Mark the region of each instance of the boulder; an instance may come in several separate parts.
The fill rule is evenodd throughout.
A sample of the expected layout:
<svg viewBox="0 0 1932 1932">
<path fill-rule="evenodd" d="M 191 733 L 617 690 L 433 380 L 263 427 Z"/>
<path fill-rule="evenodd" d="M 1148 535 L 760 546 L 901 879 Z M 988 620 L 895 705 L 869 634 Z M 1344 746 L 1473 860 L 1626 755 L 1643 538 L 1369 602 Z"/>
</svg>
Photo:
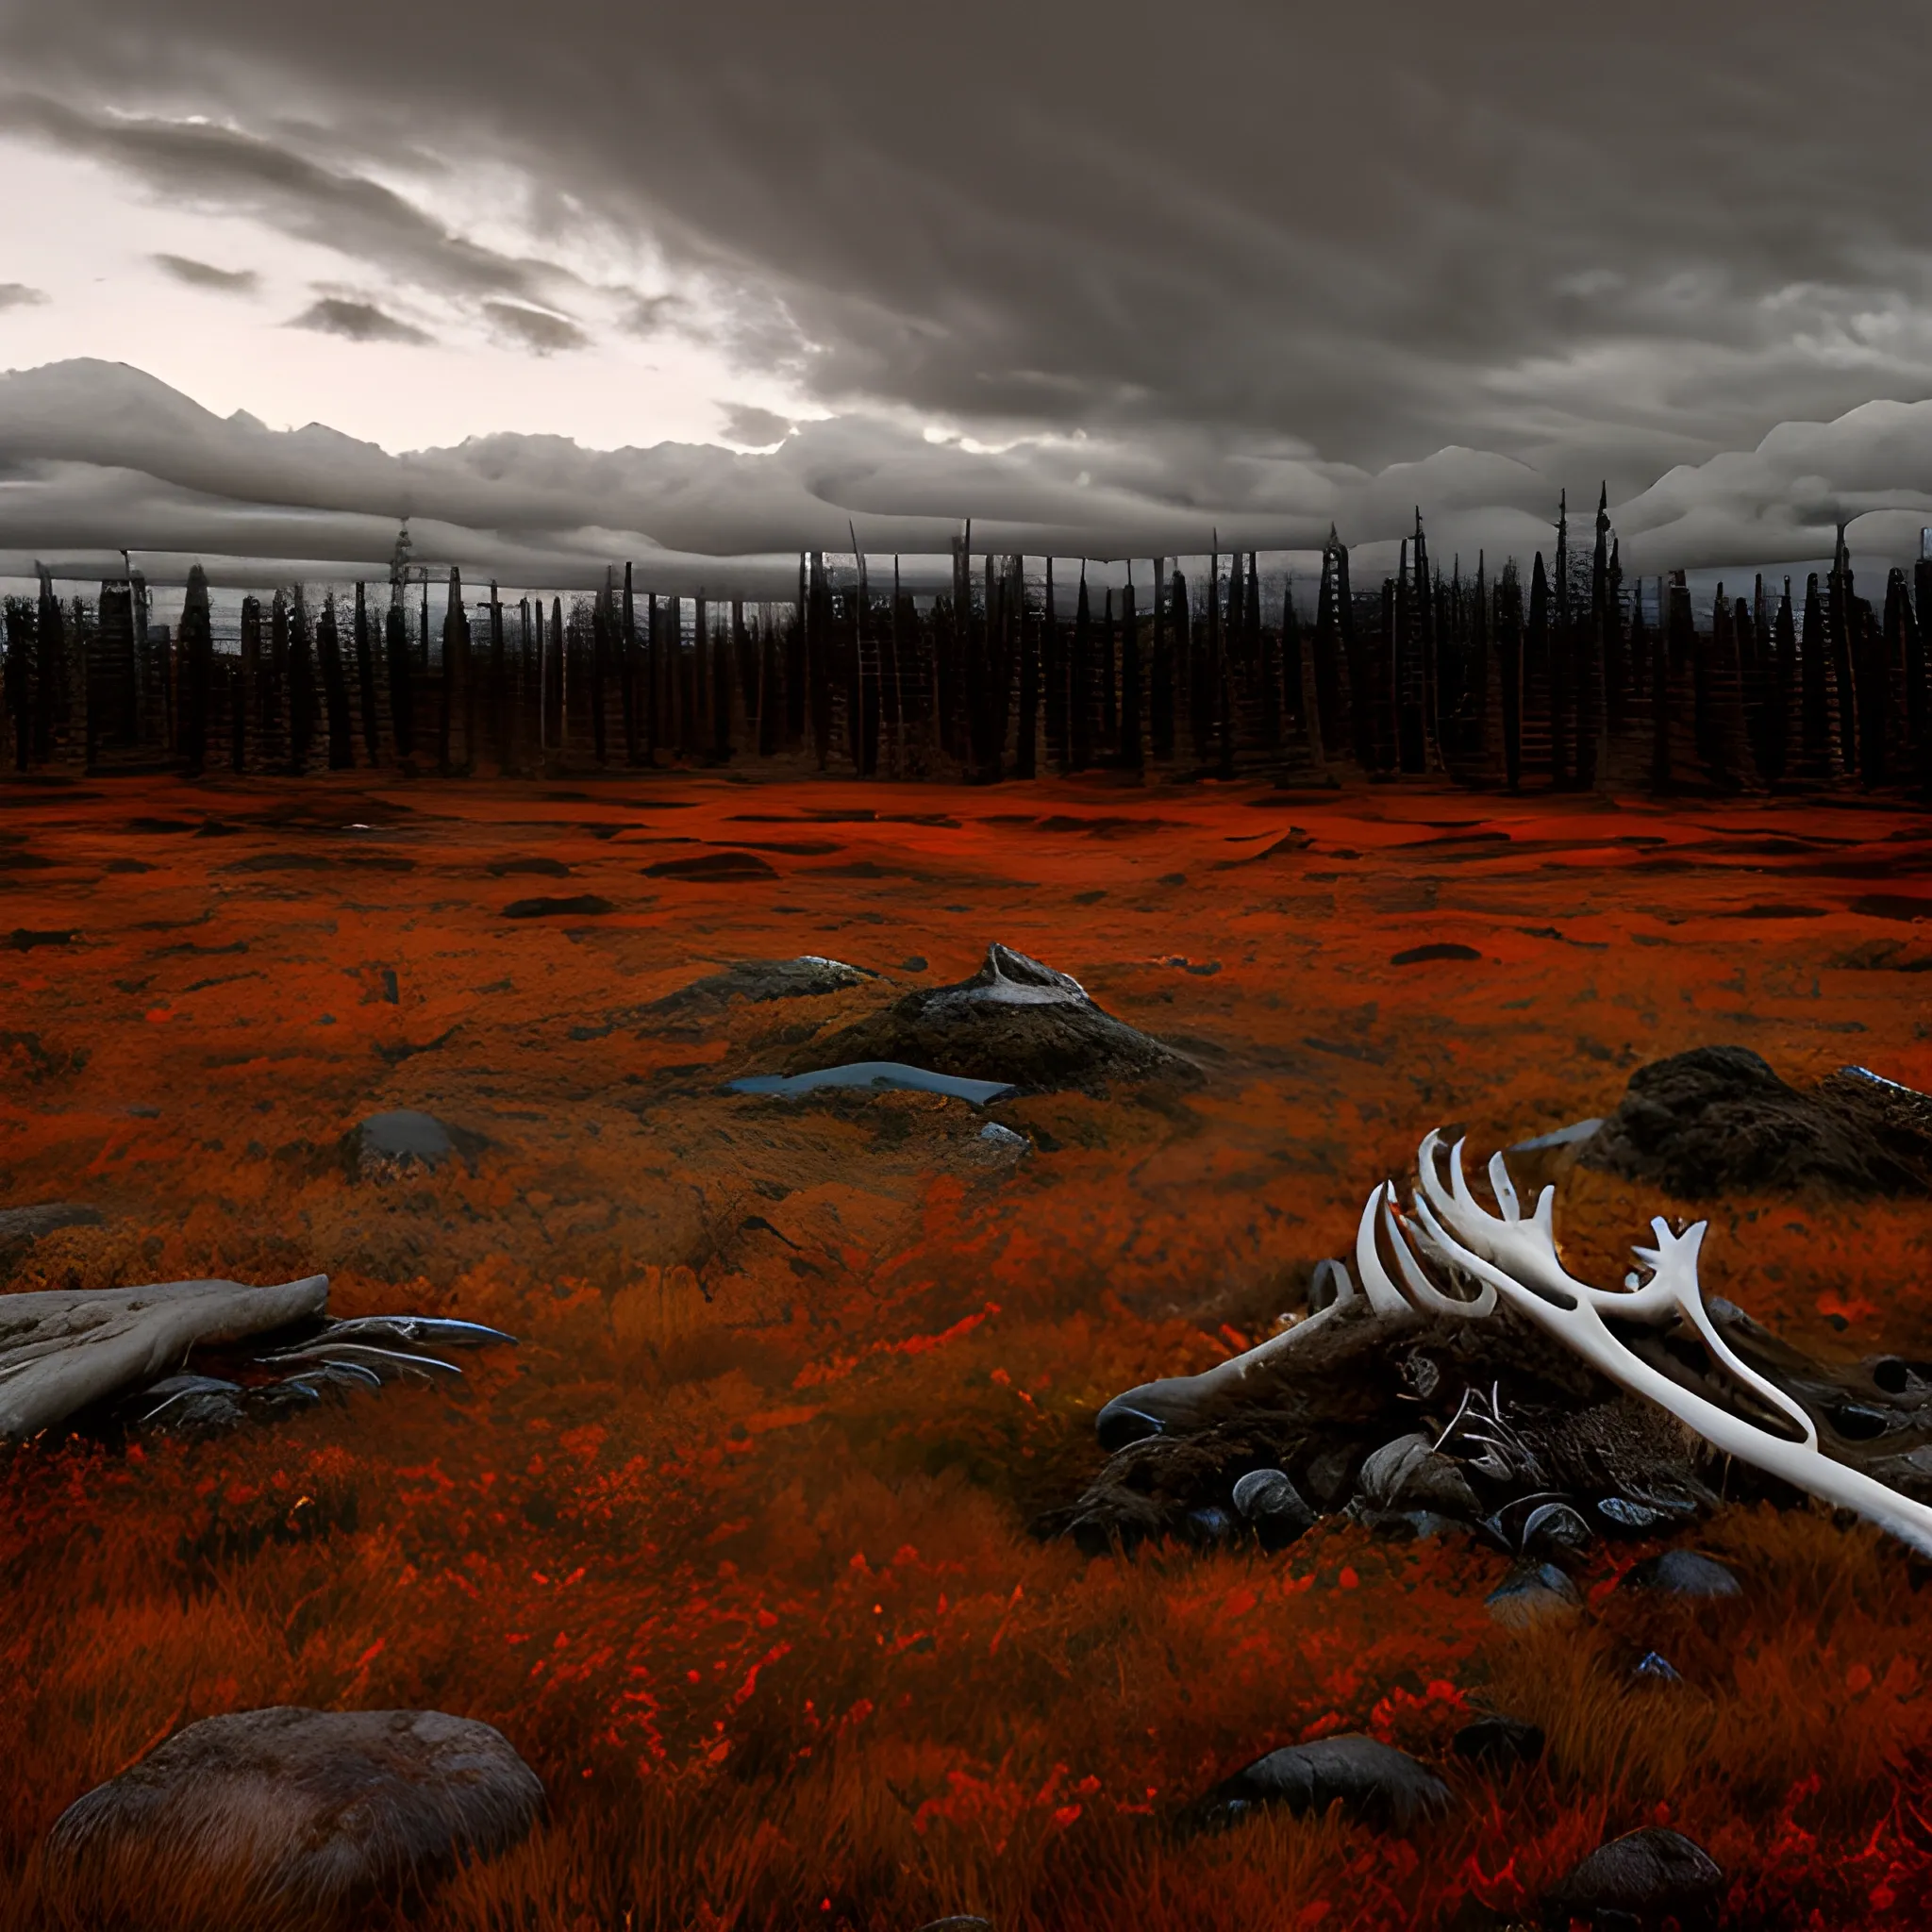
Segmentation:
<svg viewBox="0 0 1932 1932">
<path fill-rule="evenodd" d="M 1607 1842 L 1588 1856 L 1544 1898 L 1542 1917 L 1548 1932 L 1566 1932 L 1576 1920 L 1592 1925 L 1626 1923 L 1641 1927 L 1659 1927 L 1672 1917 L 1684 1928 L 1715 1923 L 1724 1882 L 1723 1871 L 1697 1844 L 1678 1832 L 1663 1827 L 1646 1827 Z"/>
<path fill-rule="evenodd" d="M 208 1718 L 178 1731 L 128 1771 L 79 1798 L 56 1822 L 47 1843 L 50 1876 L 62 1902 L 85 1920 L 122 1901 L 141 1899 L 157 1919 L 182 1919 L 200 1900 L 216 1900 L 254 1929 L 298 1924 L 344 1926 L 359 1924 L 372 1903 L 421 1894 L 462 1860 L 500 1854 L 528 1834 L 543 1802 L 542 1785 L 499 1732 L 483 1723 L 433 1711 L 328 1712 L 282 1706 Z"/>
<path fill-rule="evenodd" d="M 1445 1811 L 1451 1795 L 1444 1782 L 1412 1757 L 1362 1734 L 1344 1734 L 1272 1751 L 1224 1782 L 1206 1804 L 1208 1824 L 1233 1824 L 1258 1805 L 1280 1804 L 1296 1815 L 1321 1815 L 1337 1803 L 1351 1819 L 1405 1829 Z"/>
<path fill-rule="evenodd" d="M 1197 1081 L 1202 1075 L 1194 1060 L 1102 1011 L 1074 978 L 995 942 L 977 974 L 952 986 L 916 991 L 811 1047 L 791 1071 L 837 1062 L 899 1062 L 955 1075 L 1004 1082 L 1023 1092 L 1106 1089 L 1115 1082 Z"/>
</svg>

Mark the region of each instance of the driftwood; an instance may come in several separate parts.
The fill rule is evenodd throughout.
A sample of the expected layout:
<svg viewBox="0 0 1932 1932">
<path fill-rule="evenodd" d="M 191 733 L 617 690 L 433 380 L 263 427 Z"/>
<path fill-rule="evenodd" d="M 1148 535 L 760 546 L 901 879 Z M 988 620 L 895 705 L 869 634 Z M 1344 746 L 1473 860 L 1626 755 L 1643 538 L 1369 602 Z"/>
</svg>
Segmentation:
<svg viewBox="0 0 1932 1932">
<path fill-rule="evenodd" d="M 196 1280 L 110 1290 L 34 1291 L 0 1297 L 0 1439 L 28 1439 L 99 1402 L 171 1373 L 197 1347 L 262 1335 L 323 1314 L 327 1295 L 327 1276 L 316 1275 L 274 1286 L 250 1286 L 224 1280 Z"/>
</svg>

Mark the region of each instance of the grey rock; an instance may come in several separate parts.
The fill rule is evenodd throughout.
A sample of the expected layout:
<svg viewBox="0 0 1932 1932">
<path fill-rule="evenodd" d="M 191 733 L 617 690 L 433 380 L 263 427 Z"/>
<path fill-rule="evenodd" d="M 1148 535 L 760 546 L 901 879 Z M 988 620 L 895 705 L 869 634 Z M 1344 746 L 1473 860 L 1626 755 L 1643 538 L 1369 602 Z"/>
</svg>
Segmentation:
<svg viewBox="0 0 1932 1932">
<path fill-rule="evenodd" d="M 758 1004 L 801 998 L 821 997 L 864 984 L 877 975 L 841 961 L 819 956 L 803 956 L 782 960 L 745 960 L 703 976 L 653 1003 L 643 1010 L 659 1015 L 693 1008 L 721 1007 L 736 1002 Z"/>
<path fill-rule="evenodd" d="M 997 1122 L 990 1122 L 981 1127 L 976 1138 L 997 1151 L 1017 1155 L 1027 1151 L 1032 1144 L 1027 1137 Z"/>
<path fill-rule="evenodd" d="M 1285 1472 L 1276 1468 L 1249 1471 L 1234 1484 L 1231 1499 L 1237 1511 L 1251 1524 L 1265 1548 L 1283 1548 L 1313 1525 L 1316 1516 Z"/>
<path fill-rule="evenodd" d="M 1631 1674 L 1641 1683 L 1653 1686 L 1674 1686 L 1683 1683 L 1681 1674 L 1657 1651 L 1648 1651 L 1634 1667 Z"/>
<path fill-rule="evenodd" d="M 1234 1524 L 1227 1512 L 1217 1506 L 1206 1505 L 1189 1510 L 1184 1520 L 1184 1527 L 1190 1541 L 1208 1546 L 1223 1544 L 1230 1540 L 1234 1532 Z"/>
<path fill-rule="evenodd" d="M 447 1125 L 433 1115 L 415 1109 L 395 1109 L 370 1116 L 349 1131 L 342 1141 L 343 1159 L 353 1174 L 364 1180 L 398 1179 L 414 1172 L 434 1172 L 460 1154 L 471 1167 L 486 1143 L 480 1135 Z"/>
<path fill-rule="evenodd" d="M 1437 1775 L 1410 1756 L 1361 1734 L 1346 1734 L 1272 1751 L 1225 1781 L 1208 1803 L 1208 1822 L 1231 1824 L 1257 1805 L 1281 1804 L 1296 1815 L 1321 1815 L 1338 1802 L 1349 1817 L 1403 1829 L 1447 1810 L 1450 1790 Z"/>
<path fill-rule="evenodd" d="M 1613 1914 L 1622 1914 L 1640 1927 L 1656 1927 L 1673 1916 L 1685 1927 L 1715 1923 L 1725 1881 L 1722 1869 L 1692 1840 L 1668 1828 L 1652 1826 L 1614 1839 L 1589 1855 L 1544 1897 L 1542 1920 L 1551 1932 L 1561 1932 L 1576 1920 L 1598 1924 L 1616 1924 Z"/>
<path fill-rule="evenodd" d="M 991 1922 L 976 1915 L 959 1914 L 929 1922 L 918 1928 L 916 1932 L 995 1932 Z"/>
<path fill-rule="evenodd" d="M 1735 1573 L 1723 1563 L 1693 1550 L 1669 1549 L 1638 1563 L 1624 1576 L 1622 1587 L 1686 1597 L 1711 1599 L 1742 1596 L 1742 1588 Z"/>
<path fill-rule="evenodd" d="M 1564 1572 L 1550 1562 L 1520 1565 L 1484 1600 L 1494 1620 L 1513 1627 L 1579 1608 L 1583 1600 L 1581 1591 Z"/>
<path fill-rule="evenodd" d="M 241 1897 L 248 1902 L 250 1927 L 271 1926 L 304 1914 L 344 1927 L 357 1924 L 371 1902 L 425 1889 L 464 1858 L 495 1856 L 527 1835 L 543 1802 L 542 1785 L 498 1731 L 478 1722 L 432 1711 L 332 1712 L 280 1707 L 208 1718 L 178 1731 L 131 1769 L 75 1801 L 58 1820 L 46 1841 L 50 1871 L 67 1907 L 86 1918 L 134 1881 L 133 1897 L 178 1889 L 183 1900 Z"/>
<path fill-rule="evenodd" d="M 1366 1458 L 1357 1478 L 1357 1495 L 1365 1506 L 1374 1510 L 1423 1509 L 1473 1520 L 1480 1515 L 1480 1506 L 1456 1460 L 1433 1451 L 1428 1437 L 1412 1433 L 1385 1444 Z"/>
<path fill-rule="evenodd" d="M 1524 1517 L 1521 1533 L 1521 1549 L 1525 1557 L 1537 1557 L 1581 1549 L 1594 1539 L 1590 1525 L 1575 1506 L 1561 1500 L 1540 1505 Z"/>
</svg>

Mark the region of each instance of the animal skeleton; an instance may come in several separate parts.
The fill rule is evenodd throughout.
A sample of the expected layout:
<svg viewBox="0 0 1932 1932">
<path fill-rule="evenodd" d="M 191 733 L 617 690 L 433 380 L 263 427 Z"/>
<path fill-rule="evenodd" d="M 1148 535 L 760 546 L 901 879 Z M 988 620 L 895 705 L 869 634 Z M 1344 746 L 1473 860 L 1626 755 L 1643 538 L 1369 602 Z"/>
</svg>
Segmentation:
<svg viewBox="0 0 1932 1932">
<path fill-rule="evenodd" d="M 1370 1196 L 1360 1219 L 1354 1257 L 1362 1296 L 1383 1323 L 1399 1325 L 1427 1316 L 1481 1322 L 1506 1304 L 1614 1383 L 1663 1408 L 1718 1450 L 1836 1507 L 1850 1508 L 1924 1553 L 1932 1554 L 1932 1509 L 1824 1452 L 1811 1416 L 1790 1393 L 1739 1359 L 1704 1302 L 1696 1269 L 1707 1224 L 1699 1221 L 1678 1235 L 1660 1218 L 1652 1221 L 1656 1245 L 1632 1250 L 1649 1279 L 1630 1273 L 1621 1290 L 1606 1291 L 1574 1277 L 1561 1263 L 1553 1229 L 1554 1185 L 1543 1188 L 1533 1211 L 1525 1215 L 1501 1153 L 1488 1162 L 1488 1177 L 1501 1214 L 1488 1211 L 1474 1196 L 1464 1172 L 1462 1140 L 1448 1148 L 1446 1180 L 1441 1134 L 1431 1131 L 1418 1149 L 1419 1187 L 1407 1211 L 1387 1181 Z M 1101 1415 L 1159 1431 L 1190 1412 L 1203 1396 L 1228 1393 L 1257 1368 L 1303 1344 L 1310 1333 L 1341 1317 L 1357 1296 L 1349 1270 L 1333 1265 L 1334 1302 L 1312 1316 L 1198 1376 L 1151 1383 L 1115 1399 Z M 1768 1408 L 1773 1426 L 1750 1419 L 1665 1374 L 1621 1340 L 1612 1323 L 1666 1328 L 1682 1318 L 1735 1391 L 1740 1406 Z M 1515 1447 L 1493 1403 L 1466 1399 L 1444 1436 L 1460 1435 L 1504 1461 Z M 1395 1265 L 1392 1275 L 1381 1254 L 1385 1241 Z"/>
</svg>

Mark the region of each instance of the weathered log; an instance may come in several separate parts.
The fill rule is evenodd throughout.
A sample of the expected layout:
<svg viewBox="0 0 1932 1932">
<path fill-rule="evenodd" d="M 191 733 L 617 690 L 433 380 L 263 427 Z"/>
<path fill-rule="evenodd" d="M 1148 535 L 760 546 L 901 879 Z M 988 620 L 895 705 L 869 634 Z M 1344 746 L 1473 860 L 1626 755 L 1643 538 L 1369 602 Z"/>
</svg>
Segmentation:
<svg viewBox="0 0 1932 1932">
<path fill-rule="evenodd" d="M 0 1297 L 0 1439 L 28 1439 L 102 1400 L 170 1372 L 196 1346 L 261 1335 L 324 1313 L 328 1279 L 319 1274 L 278 1285 L 253 1286 L 224 1280 L 195 1280 L 109 1290 L 32 1291 Z"/>
</svg>

